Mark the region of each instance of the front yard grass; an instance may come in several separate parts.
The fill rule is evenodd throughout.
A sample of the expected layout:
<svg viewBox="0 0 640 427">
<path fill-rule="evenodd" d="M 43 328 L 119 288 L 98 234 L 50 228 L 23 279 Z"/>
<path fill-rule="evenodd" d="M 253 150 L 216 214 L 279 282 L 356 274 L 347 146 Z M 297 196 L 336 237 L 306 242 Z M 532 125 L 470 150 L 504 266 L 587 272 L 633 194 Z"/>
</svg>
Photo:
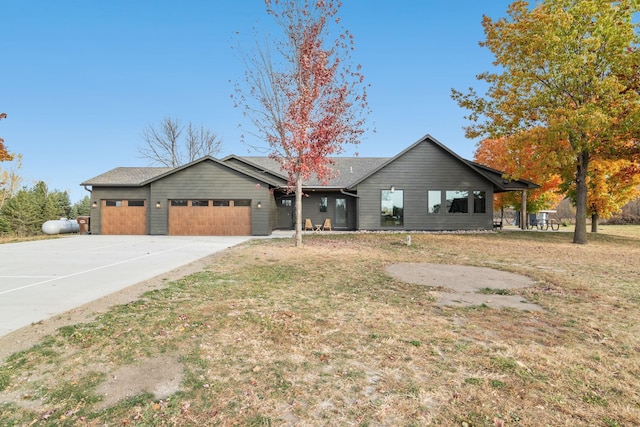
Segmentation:
<svg viewBox="0 0 640 427">
<path fill-rule="evenodd" d="M 570 232 L 504 232 L 480 234 L 412 234 L 412 245 L 406 246 L 402 234 L 306 234 L 304 248 L 293 248 L 291 240 L 256 240 L 231 249 L 213 260 L 206 270 L 168 284 L 165 288 L 144 294 L 140 299 L 102 313 L 89 323 L 66 326 L 28 350 L 9 356 L 0 367 L 0 425 L 229 425 L 252 426 L 289 425 L 422 425 L 621 426 L 640 425 L 640 233 L 632 226 L 627 234 L 612 226 L 591 237 L 589 245 L 573 245 Z M 496 310 L 481 306 L 455 308 L 435 306 L 432 289 L 395 280 L 385 273 L 385 266 L 401 262 L 443 263 L 489 267 L 525 275 L 537 282 L 533 288 L 508 291 L 541 305 L 545 311 Z M 161 357 L 175 357 L 184 372 L 179 389 L 163 399 L 144 391 L 104 406 L 107 400 L 100 387 L 117 369 Z"/>
</svg>

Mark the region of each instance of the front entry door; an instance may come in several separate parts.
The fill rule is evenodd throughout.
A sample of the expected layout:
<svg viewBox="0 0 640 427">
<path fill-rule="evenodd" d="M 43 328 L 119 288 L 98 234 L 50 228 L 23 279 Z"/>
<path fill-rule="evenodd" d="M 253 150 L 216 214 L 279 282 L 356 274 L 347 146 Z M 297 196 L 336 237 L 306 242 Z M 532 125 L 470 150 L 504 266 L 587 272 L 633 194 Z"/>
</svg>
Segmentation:
<svg viewBox="0 0 640 427">
<path fill-rule="evenodd" d="M 289 196 L 278 199 L 277 222 L 277 229 L 294 229 L 294 196 Z"/>
</svg>

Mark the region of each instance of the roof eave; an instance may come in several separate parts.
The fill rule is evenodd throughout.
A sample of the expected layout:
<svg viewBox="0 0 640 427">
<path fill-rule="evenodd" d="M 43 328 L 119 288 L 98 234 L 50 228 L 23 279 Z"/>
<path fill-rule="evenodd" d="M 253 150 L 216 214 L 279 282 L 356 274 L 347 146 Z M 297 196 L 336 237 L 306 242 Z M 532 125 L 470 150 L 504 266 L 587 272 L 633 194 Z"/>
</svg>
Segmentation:
<svg viewBox="0 0 640 427">
<path fill-rule="evenodd" d="M 467 163 L 492 182 L 501 191 L 495 191 L 496 193 L 503 192 L 522 190 L 535 189 L 540 188 L 540 185 L 524 179 L 508 180 L 504 178 L 504 172 L 492 168 L 472 161 L 467 161 Z M 495 178 L 490 175 L 496 175 Z M 483 173 L 484 170 L 487 173 Z"/>
<path fill-rule="evenodd" d="M 273 186 L 278 186 L 280 183 L 263 176 L 259 176 L 250 172 L 240 169 L 232 165 L 216 159 L 210 156 L 206 156 L 196 160 L 184 165 L 178 167 L 160 175 L 152 178 L 142 183 L 142 185 L 145 185 L 167 176 L 188 168 L 196 164 L 206 161 L 212 161 L 212 162 L 220 165 L 242 174 L 261 181 Z"/>
<path fill-rule="evenodd" d="M 273 170 L 264 167 L 253 162 L 249 161 L 242 157 L 234 154 L 231 154 L 220 160 L 224 163 L 229 160 L 234 159 L 254 168 L 264 173 L 267 173 L 272 175 L 275 177 L 282 179 L 286 181 L 288 177 Z"/>
<path fill-rule="evenodd" d="M 142 187 L 146 185 L 147 184 L 135 183 L 120 183 L 116 184 L 102 183 L 91 183 L 85 182 L 78 185 L 82 186 L 101 187 Z"/>
</svg>

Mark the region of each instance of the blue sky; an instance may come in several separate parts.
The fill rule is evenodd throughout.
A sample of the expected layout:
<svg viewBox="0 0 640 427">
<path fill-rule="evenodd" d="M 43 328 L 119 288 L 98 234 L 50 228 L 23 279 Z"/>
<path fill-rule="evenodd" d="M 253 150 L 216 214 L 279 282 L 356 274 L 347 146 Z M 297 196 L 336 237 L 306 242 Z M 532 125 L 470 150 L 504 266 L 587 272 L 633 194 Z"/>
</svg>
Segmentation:
<svg viewBox="0 0 640 427">
<path fill-rule="evenodd" d="M 138 154 L 143 128 L 168 116 L 205 126 L 224 140 L 220 157 L 230 154 L 248 155 L 249 146 L 241 144 L 238 124 L 243 123 L 242 110 L 234 108 L 230 96 L 234 90 L 230 81 L 242 80 L 243 63 L 231 47 L 237 42 L 250 43 L 251 27 L 274 29 L 261 0 L 57 0 L 4 0 L 0 9 L 0 110 L 9 116 L 0 122 L 0 135 L 11 150 L 23 155 L 23 167 L 19 172 L 28 187 L 38 180 L 46 181 L 50 189 L 69 190 L 72 203 L 89 194 L 78 184 L 117 166 L 149 166 L 149 162 Z M 361 64 L 369 88 L 370 122 L 377 132 L 368 134 L 358 148 L 360 156 L 393 156 L 428 133 L 463 157 L 472 159 L 476 141 L 464 139 L 465 112 L 450 99 L 450 88 L 465 90 L 470 86 L 481 87 L 475 76 L 492 68 L 490 51 L 477 45 L 484 39 L 481 23 L 483 13 L 495 19 L 505 15 L 510 0 L 462 0 L 453 2 L 429 0 L 343 0 L 342 24 L 353 33 L 357 42 L 353 60 Z"/>
</svg>

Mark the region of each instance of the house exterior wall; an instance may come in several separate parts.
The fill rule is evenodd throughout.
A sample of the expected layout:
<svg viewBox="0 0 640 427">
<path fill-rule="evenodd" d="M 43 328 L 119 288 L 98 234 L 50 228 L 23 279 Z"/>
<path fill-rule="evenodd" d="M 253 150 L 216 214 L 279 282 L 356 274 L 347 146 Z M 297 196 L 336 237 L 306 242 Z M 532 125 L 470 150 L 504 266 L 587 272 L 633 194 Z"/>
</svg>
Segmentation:
<svg viewBox="0 0 640 427">
<path fill-rule="evenodd" d="M 130 188 L 128 187 L 96 187 L 92 188 L 91 203 L 96 202 L 97 206 L 91 209 L 90 218 L 90 230 L 92 234 L 101 234 L 102 216 L 102 200 L 146 200 L 146 206 L 148 213 L 152 204 L 149 200 L 150 186 Z M 147 220 L 147 234 L 149 231 L 149 223 Z"/>
<path fill-rule="evenodd" d="M 151 183 L 150 188 L 150 205 L 155 206 L 156 202 L 160 202 L 161 208 L 150 207 L 149 234 L 168 235 L 168 208 L 169 200 L 176 199 L 250 199 L 252 211 L 252 235 L 268 235 L 272 232 L 270 213 L 272 209 L 272 197 L 269 193 L 269 186 L 265 183 L 228 168 L 223 165 L 210 161 L 204 161 L 179 171 Z M 258 202 L 261 203 L 262 208 L 258 208 Z"/>
<path fill-rule="evenodd" d="M 493 186 L 491 182 L 456 158 L 436 145 L 426 141 L 417 145 L 359 184 L 356 189 L 359 197 L 358 222 L 358 230 L 465 230 L 492 229 L 492 216 Z M 429 190 L 449 191 L 453 190 L 468 191 L 472 195 L 474 191 L 484 191 L 486 196 L 486 206 L 484 215 L 473 213 L 473 202 L 469 201 L 469 213 L 446 213 L 443 208 L 438 214 L 428 214 L 427 195 Z M 381 226 L 381 191 L 391 189 L 392 185 L 396 191 L 403 190 L 403 226 Z"/>
</svg>

